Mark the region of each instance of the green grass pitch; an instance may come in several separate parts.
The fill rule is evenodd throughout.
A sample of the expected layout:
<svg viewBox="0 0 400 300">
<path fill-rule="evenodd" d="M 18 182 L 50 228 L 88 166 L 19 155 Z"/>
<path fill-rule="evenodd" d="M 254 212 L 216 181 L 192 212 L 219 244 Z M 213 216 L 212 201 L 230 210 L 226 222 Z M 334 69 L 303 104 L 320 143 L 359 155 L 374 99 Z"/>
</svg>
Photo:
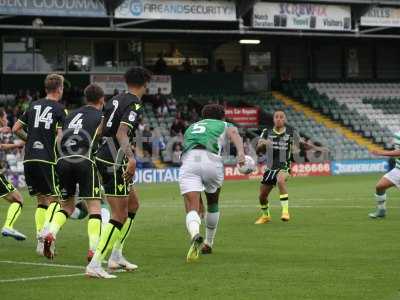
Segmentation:
<svg viewBox="0 0 400 300">
<path fill-rule="evenodd" d="M 126 248 L 126 256 L 139 265 L 139 270 L 132 273 L 120 273 L 115 280 L 104 280 L 88 279 L 82 275 L 87 247 L 86 220 L 78 221 L 70 220 L 58 236 L 57 247 L 58 255 L 53 262 L 36 256 L 34 234 L 34 202 L 27 198 L 24 211 L 16 227 L 29 236 L 26 242 L 17 242 L 8 238 L 0 238 L 0 300 L 15 299 L 119 299 L 286 299 L 399 299 L 400 241 L 399 235 L 400 221 L 400 204 L 398 191 L 394 190 L 389 193 L 388 215 L 385 220 L 369 220 L 366 215 L 374 206 L 374 184 L 381 175 L 308 178 L 294 178 L 289 181 L 289 191 L 292 219 L 289 223 L 280 222 L 279 202 L 275 191 L 272 196 L 272 224 L 254 226 L 254 221 L 259 214 L 257 196 L 259 183 L 255 181 L 226 182 L 223 189 L 221 203 L 221 218 L 213 255 L 201 257 L 198 263 L 186 264 L 185 257 L 189 242 L 185 227 L 183 204 L 176 184 L 139 185 L 138 189 L 141 200 L 141 208 Z M 10 282 L 4 280 L 49 276 L 50 279 Z M 0 205 L 0 221 L 3 223 L 7 205 L 3 200 Z M 41 265 L 46 263 L 79 266 L 75 268 Z M 37 265 L 22 265 L 3 261 L 37 263 Z"/>
</svg>

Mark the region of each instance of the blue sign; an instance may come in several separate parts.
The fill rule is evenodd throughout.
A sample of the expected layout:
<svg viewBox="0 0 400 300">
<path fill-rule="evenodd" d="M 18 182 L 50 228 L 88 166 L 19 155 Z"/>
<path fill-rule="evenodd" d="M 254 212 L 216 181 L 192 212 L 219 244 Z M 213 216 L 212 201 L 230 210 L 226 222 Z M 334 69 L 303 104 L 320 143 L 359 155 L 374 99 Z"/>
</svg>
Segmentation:
<svg viewBox="0 0 400 300">
<path fill-rule="evenodd" d="M 179 168 L 167 168 L 165 169 L 137 169 L 136 172 L 134 180 L 135 183 L 156 183 L 177 182 L 179 179 Z"/>
<path fill-rule="evenodd" d="M 102 1 L 90 0 L 50 0 L 14 1 L 4 1 L 0 0 L 0 15 L 22 15 L 45 16 L 77 17 L 106 17 L 107 13 Z"/>
<path fill-rule="evenodd" d="M 378 159 L 374 160 L 353 160 L 331 161 L 331 171 L 333 175 L 350 174 L 371 173 L 375 173 L 379 172 L 380 173 L 387 172 L 389 169 L 389 165 L 388 160 L 382 159 Z"/>
</svg>

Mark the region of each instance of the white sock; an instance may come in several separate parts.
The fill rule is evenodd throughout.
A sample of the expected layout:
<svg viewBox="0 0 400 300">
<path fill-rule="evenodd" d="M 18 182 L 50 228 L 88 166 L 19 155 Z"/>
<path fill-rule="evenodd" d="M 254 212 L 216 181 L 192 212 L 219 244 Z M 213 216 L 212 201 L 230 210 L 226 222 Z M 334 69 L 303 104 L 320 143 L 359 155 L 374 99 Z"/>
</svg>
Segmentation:
<svg viewBox="0 0 400 300">
<path fill-rule="evenodd" d="M 200 216 L 198 214 L 195 210 L 193 210 L 188 213 L 187 212 L 186 221 L 186 226 L 189 233 L 192 239 L 195 235 L 199 234 L 201 222 Z"/>
<path fill-rule="evenodd" d="M 73 212 L 70 216 L 71 219 L 78 219 L 81 212 L 81 210 L 77 207 L 75 207 Z"/>
<path fill-rule="evenodd" d="M 110 257 L 111 258 L 114 260 L 118 261 L 121 258 L 122 254 L 122 250 L 120 249 L 113 249 Z"/>
<path fill-rule="evenodd" d="M 377 208 L 380 209 L 384 209 L 385 211 L 386 207 L 386 193 L 382 195 L 379 195 L 375 194 L 375 198 L 377 203 Z"/>
<path fill-rule="evenodd" d="M 207 212 L 206 217 L 206 239 L 205 243 L 211 247 L 212 247 L 216 233 L 219 219 L 220 215 L 220 212 Z"/>
</svg>

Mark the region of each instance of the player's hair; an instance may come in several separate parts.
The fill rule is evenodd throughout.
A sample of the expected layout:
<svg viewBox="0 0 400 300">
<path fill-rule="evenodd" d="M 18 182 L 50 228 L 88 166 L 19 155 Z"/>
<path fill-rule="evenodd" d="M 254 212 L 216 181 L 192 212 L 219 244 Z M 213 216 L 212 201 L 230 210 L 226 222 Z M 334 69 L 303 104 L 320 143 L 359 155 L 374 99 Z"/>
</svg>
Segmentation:
<svg viewBox="0 0 400 300">
<path fill-rule="evenodd" d="M 56 74 L 49 74 L 48 76 L 47 74 L 45 81 L 44 80 L 45 91 L 49 93 L 54 92 L 61 87 L 63 87 L 64 82 L 64 78 L 62 75 Z"/>
<path fill-rule="evenodd" d="M 0 118 L 3 118 L 6 113 L 4 109 L 5 108 L 0 108 Z"/>
<path fill-rule="evenodd" d="M 129 86 L 143 86 L 148 82 L 150 81 L 152 75 L 150 71 L 142 67 L 130 67 L 126 72 L 124 76 L 126 84 Z"/>
<path fill-rule="evenodd" d="M 286 117 L 286 115 L 285 111 L 281 109 L 278 109 L 274 111 L 273 115 L 274 115 L 279 112 L 282 112 Z"/>
<path fill-rule="evenodd" d="M 98 85 L 96 84 L 90 84 L 85 88 L 84 93 L 85 97 L 87 102 L 92 103 L 98 103 L 100 99 L 104 97 L 104 93 L 103 89 Z"/>
<path fill-rule="evenodd" d="M 207 104 L 209 105 L 205 105 L 202 110 L 201 113 L 203 119 L 210 119 L 223 120 L 225 116 L 225 110 L 223 106 L 218 104 Z"/>
</svg>

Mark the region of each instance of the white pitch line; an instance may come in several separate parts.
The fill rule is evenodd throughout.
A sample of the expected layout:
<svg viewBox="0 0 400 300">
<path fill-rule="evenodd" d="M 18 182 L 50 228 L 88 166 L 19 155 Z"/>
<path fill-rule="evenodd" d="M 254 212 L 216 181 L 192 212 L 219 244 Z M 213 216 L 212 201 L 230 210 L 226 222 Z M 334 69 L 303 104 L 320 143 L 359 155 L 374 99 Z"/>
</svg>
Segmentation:
<svg viewBox="0 0 400 300">
<path fill-rule="evenodd" d="M 10 264 L 21 265 L 43 266 L 46 267 L 57 267 L 61 268 L 78 269 L 85 269 L 85 267 L 83 266 L 72 265 L 64 264 L 60 264 L 42 263 L 29 262 L 13 261 L 6 260 L 4 261 L 0 261 L 0 263 Z"/>
<path fill-rule="evenodd" d="M 0 280 L 0 284 L 3 283 L 22 282 L 40 280 L 46 279 L 61 278 L 74 277 L 83 276 L 86 274 L 84 273 L 77 273 L 75 274 L 56 275 L 42 276 L 34 277 L 20 278 L 10 279 Z"/>
</svg>

